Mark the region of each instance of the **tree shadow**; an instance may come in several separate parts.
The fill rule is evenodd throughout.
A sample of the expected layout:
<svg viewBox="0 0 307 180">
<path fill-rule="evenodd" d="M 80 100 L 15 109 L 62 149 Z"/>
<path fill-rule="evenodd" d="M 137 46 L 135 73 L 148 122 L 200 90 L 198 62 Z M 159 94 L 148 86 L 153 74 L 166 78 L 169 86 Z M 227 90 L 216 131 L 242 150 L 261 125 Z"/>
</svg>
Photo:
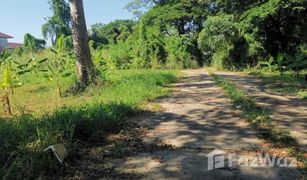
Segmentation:
<svg viewBox="0 0 307 180">
<path fill-rule="evenodd" d="M 155 102 L 162 105 L 166 105 L 170 108 L 163 112 L 158 112 L 149 116 L 145 116 L 138 119 L 141 127 L 147 127 L 148 131 L 141 139 L 143 144 L 169 145 L 168 149 L 157 149 L 150 151 L 147 149 L 140 151 L 136 151 L 119 160 L 115 165 L 114 173 L 133 173 L 140 178 L 163 179 L 171 178 L 182 179 L 293 179 L 297 178 L 301 175 L 299 171 L 294 168 L 267 167 L 259 168 L 248 167 L 244 168 L 231 168 L 229 167 L 208 171 L 208 153 L 217 148 L 229 152 L 239 152 L 256 153 L 262 149 L 261 142 L 257 137 L 257 132 L 250 126 L 242 121 L 234 111 L 231 104 L 225 103 L 225 95 L 216 88 L 210 76 L 204 74 L 186 77 L 180 82 L 173 85 L 175 89 L 173 94 L 156 100 Z M 250 154 L 249 157 L 254 157 Z"/>
<path fill-rule="evenodd" d="M 218 73 L 221 77 L 231 79 L 235 83 L 236 83 L 240 90 L 244 91 L 259 104 L 266 109 L 272 112 L 270 117 L 279 125 L 284 128 L 290 130 L 290 134 L 294 137 L 299 144 L 300 149 L 307 151 L 307 131 L 306 133 L 307 125 L 307 101 L 300 98 L 294 96 L 284 95 L 277 93 L 272 92 L 267 89 L 264 82 L 260 79 L 253 76 L 244 75 L 240 75 L 233 73 Z"/>
</svg>

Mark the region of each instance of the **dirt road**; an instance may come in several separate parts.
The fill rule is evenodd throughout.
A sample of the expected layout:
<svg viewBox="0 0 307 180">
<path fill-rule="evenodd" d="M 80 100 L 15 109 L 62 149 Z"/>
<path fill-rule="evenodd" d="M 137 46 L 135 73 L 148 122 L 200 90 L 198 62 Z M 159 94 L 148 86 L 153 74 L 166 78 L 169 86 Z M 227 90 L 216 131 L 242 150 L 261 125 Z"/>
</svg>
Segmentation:
<svg viewBox="0 0 307 180">
<path fill-rule="evenodd" d="M 247 75 L 240 73 L 220 72 L 219 74 L 224 78 L 228 78 L 237 84 L 240 89 L 248 93 L 249 96 L 253 98 L 256 102 L 270 111 L 272 120 L 276 122 L 281 127 L 289 130 L 290 134 L 297 142 L 302 150 L 307 151 L 307 100 L 302 100 L 301 98 L 278 93 L 271 92 L 260 79 L 253 76 Z M 286 85 L 283 86 L 286 88 Z"/>
<path fill-rule="evenodd" d="M 240 156 L 244 155 L 249 162 L 255 160 L 257 153 L 263 150 L 262 146 L 263 140 L 257 137 L 257 132 L 241 119 L 228 101 L 221 89 L 217 87 L 211 77 L 203 70 L 190 70 L 184 72 L 185 76 L 179 83 L 173 84 L 174 92 L 170 95 L 157 100 L 152 104 L 158 104 L 164 110 L 149 117 L 143 118 L 140 124 L 148 129 L 147 133 L 143 138 L 143 143 L 150 144 L 159 142 L 170 147 L 169 149 L 156 150 L 140 152 L 135 153 L 116 163 L 116 171 L 125 174 L 132 174 L 136 177 L 146 179 L 253 179 L 295 179 L 299 177 L 300 173 L 296 168 L 264 167 L 251 167 L 235 166 L 226 158 L 224 167 L 218 169 L 210 170 L 211 163 L 209 153 L 216 149 L 213 153 L 217 153 L 223 151 L 230 153 L 236 153 Z"/>
</svg>

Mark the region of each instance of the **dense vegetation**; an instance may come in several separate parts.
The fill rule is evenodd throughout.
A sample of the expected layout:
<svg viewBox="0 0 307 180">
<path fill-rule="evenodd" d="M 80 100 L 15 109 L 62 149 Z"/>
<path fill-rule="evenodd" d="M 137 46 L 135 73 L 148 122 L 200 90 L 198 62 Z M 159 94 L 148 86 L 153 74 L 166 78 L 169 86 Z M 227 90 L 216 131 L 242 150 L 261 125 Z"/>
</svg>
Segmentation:
<svg viewBox="0 0 307 180">
<path fill-rule="evenodd" d="M 135 23 L 131 21 L 116 21 L 106 25 L 93 25 L 91 33 L 92 40 L 110 47 L 111 61 L 123 68 L 190 68 L 204 65 L 216 67 L 220 69 L 241 69 L 255 67 L 269 67 L 271 71 L 282 71 L 292 70 L 298 73 L 307 67 L 306 40 L 307 2 L 303 0 L 265 0 L 259 1 L 255 0 L 245 1 L 237 0 L 233 1 L 225 0 L 214 1 L 206 0 L 193 1 L 183 0 L 163 0 L 158 1 L 144 0 L 135 0 L 126 7 L 137 14 L 139 18 Z M 111 50 L 120 48 L 119 52 Z M 144 8 L 148 11 L 141 12 Z"/>
<path fill-rule="evenodd" d="M 140 104 L 149 99 L 168 93 L 161 85 L 175 81 L 176 72 L 172 69 L 181 69 L 211 66 L 220 69 L 235 70 L 252 69 L 257 72 L 264 70 L 276 74 L 300 76 L 307 67 L 307 0 L 139 0 L 134 0 L 125 7 L 135 15 L 135 20 L 118 20 L 105 24 L 99 23 L 92 25 L 88 33 L 92 59 L 96 69 L 97 82 L 87 86 L 78 81 L 74 60 L 72 22 L 69 5 L 65 0 L 50 0 L 50 5 L 53 15 L 47 18 L 42 30 L 45 40 L 38 39 L 29 34 L 25 34 L 23 46 L 12 52 L 0 52 L 1 82 L 1 97 L 4 113 L 0 121 L 0 176 L 7 178 L 32 178 L 60 171 L 58 164 L 52 157 L 43 153 L 44 148 L 54 143 L 64 143 L 67 147 L 72 160 L 75 156 L 80 144 L 101 138 L 105 132 L 121 130 L 127 116 L 137 111 Z M 229 92 L 232 99 L 248 106 L 253 105 L 233 86 Z M 46 40 L 51 40 L 52 44 L 50 48 L 46 48 Z M 229 83 L 220 83 L 226 87 L 231 87 Z M 258 112 L 257 116 L 268 116 Z M 307 93 L 298 90 L 294 93 Z M 250 111 L 258 109 L 254 106 Z M 247 116 L 249 111 L 245 109 Z"/>
<path fill-rule="evenodd" d="M 274 72 L 294 71 L 297 75 L 307 67 L 307 24 L 307 2 L 303 0 L 252 0 L 246 1 L 236 0 L 232 1 L 228 0 L 200 0 L 196 1 L 182 0 L 135 0 L 127 5 L 127 9 L 136 15 L 136 20 L 117 20 L 107 24 L 98 23 L 91 26 L 89 32 L 92 48 L 97 49 L 103 49 L 109 51 L 108 62 L 111 66 L 122 69 L 133 68 L 191 68 L 201 66 L 211 66 L 221 69 L 240 70 L 253 67 L 266 68 Z M 42 27 L 44 37 L 50 37 L 54 45 L 59 37 L 63 35 L 68 48 L 72 48 L 72 41 L 70 28 L 71 20 L 69 14 L 69 8 L 65 0 L 51 2 L 51 9 L 54 13 Z M 37 40 L 36 49 L 42 47 Z"/>
</svg>

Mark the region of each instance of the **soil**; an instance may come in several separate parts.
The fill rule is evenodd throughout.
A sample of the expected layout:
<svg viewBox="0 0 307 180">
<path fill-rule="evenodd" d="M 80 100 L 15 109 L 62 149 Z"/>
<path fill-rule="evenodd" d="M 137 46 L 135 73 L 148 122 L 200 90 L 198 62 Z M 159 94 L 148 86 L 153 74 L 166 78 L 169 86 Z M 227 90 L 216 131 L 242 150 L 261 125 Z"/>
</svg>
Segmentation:
<svg viewBox="0 0 307 180">
<path fill-rule="evenodd" d="M 240 117 L 240 112 L 234 108 L 225 95 L 224 91 L 216 85 L 212 78 L 203 70 L 189 70 L 184 72 L 184 77 L 177 83 L 170 85 L 174 92 L 166 97 L 160 98 L 149 103 L 147 108 L 152 111 L 144 112 L 139 116 L 129 119 L 129 124 L 123 132 L 117 135 L 107 137 L 108 145 L 90 147 L 84 150 L 82 157 L 73 166 L 68 168 L 68 174 L 65 178 L 74 179 L 299 179 L 304 177 L 301 171 L 293 167 L 278 167 L 274 163 L 272 167 L 267 164 L 261 167 L 240 166 L 228 160 L 226 155 L 225 166 L 213 170 L 209 170 L 210 160 L 209 153 L 213 152 L 235 153 L 239 156 L 244 156 L 250 163 L 260 154 L 268 153 L 272 156 L 291 158 L 283 149 L 275 149 L 260 137 L 258 132 Z M 297 138 L 301 137 L 303 146 L 306 138 L 307 114 L 306 106 L 294 103 L 282 96 L 276 105 L 272 106 L 275 112 L 274 117 L 280 114 L 284 118 L 275 118 L 282 123 L 287 121 L 299 124 L 287 125 L 295 131 L 304 134 L 292 134 Z M 264 96 L 264 103 L 275 103 L 270 99 L 277 98 L 264 92 L 261 85 L 244 76 L 241 80 L 239 75 L 231 75 L 224 73 L 223 75 L 236 80 L 244 88 L 254 94 L 257 100 Z M 249 89 L 248 85 L 256 90 Z M 258 162 L 264 159 L 259 158 Z"/>
</svg>

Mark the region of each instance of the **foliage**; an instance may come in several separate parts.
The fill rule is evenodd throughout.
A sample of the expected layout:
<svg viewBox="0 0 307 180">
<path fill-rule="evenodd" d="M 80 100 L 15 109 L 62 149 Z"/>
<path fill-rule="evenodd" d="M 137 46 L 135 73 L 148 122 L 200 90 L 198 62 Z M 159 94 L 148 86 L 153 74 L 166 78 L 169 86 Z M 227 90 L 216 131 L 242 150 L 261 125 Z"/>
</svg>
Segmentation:
<svg viewBox="0 0 307 180">
<path fill-rule="evenodd" d="M 62 87 L 60 83 L 60 79 L 63 78 L 71 76 L 74 68 L 74 64 L 72 58 L 69 57 L 70 53 L 65 52 L 65 48 L 64 44 L 65 40 L 64 36 L 62 34 L 57 40 L 55 47 L 50 49 L 53 54 L 53 57 L 49 58 L 46 64 L 46 69 L 44 69 L 40 70 L 44 73 L 44 77 L 56 83 L 57 91 L 57 92 L 61 98 L 62 94 Z"/>
<path fill-rule="evenodd" d="M 116 44 L 120 41 L 126 41 L 128 37 L 133 31 L 134 25 L 135 27 L 136 22 L 132 20 L 115 20 L 115 21 L 105 24 L 98 23 L 91 26 L 90 39 L 95 41 L 93 42 L 97 43 L 102 44 Z"/>
<path fill-rule="evenodd" d="M 69 100 L 64 98 L 66 107 L 58 108 L 53 112 L 49 107 L 49 113 L 37 116 L 27 115 L 17 116 L 10 119 L 0 119 L 0 143 L 4 145 L 0 147 L 1 152 L 0 159 L 0 176 L 6 175 L 7 170 L 11 169 L 8 178 L 13 179 L 44 177 L 49 173 L 53 174 L 59 174 L 61 165 L 51 156 L 41 151 L 52 144 L 59 143 L 65 143 L 70 155 L 66 162 L 69 164 L 77 156 L 78 148 L 85 143 L 94 143 L 102 140 L 107 132 L 114 132 L 122 129 L 125 124 L 126 117 L 137 111 L 140 104 L 144 101 L 168 93 L 161 86 L 166 83 L 174 81 L 175 77 L 175 73 L 170 71 L 160 71 L 144 70 L 130 71 L 126 70 L 124 71 L 118 71 L 108 74 L 107 78 L 111 85 L 103 88 L 94 87 L 93 90 L 88 89 L 88 92 L 81 96 L 70 98 L 75 101 L 67 107 Z M 52 97 L 52 88 L 39 95 L 37 92 L 33 92 L 27 97 L 30 102 L 32 97 L 37 102 L 32 105 L 39 107 L 56 104 L 49 103 Z M 32 96 L 49 96 L 43 102 Z M 28 84 L 27 90 L 36 84 Z M 36 111 L 41 113 L 40 109 L 32 108 Z M 38 84 L 43 87 L 47 84 L 46 83 Z M 92 92 L 91 96 L 87 95 Z"/>
<path fill-rule="evenodd" d="M 24 38 L 23 49 L 25 51 L 34 52 L 45 48 L 46 42 L 44 40 L 35 38 L 35 37 L 30 34 L 26 33 L 28 34 L 25 34 Z"/>
<path fill-rule="evenodd" d="M 190 52 L 189 54 L 189 47 L 193 46 L 188 37 L 180 36 L 171 36 L 173 37 L 168 37 L 165 39 L 166 43 L 165 48 L 167 54 L 167 58 L 165 63 L 165 67 L 171 69 L 177 69 L 196 68 L 198 65 L 196 59 Z"/>
<path fill-rule="evenodd" d="M 219 0 L 215 1 L 209 0 L 187 1 L 189 0 L 133 0 L 128 4 L 126 8 L 137 15 L 138 22 L 133 21 L 133 25 L 129 26 L 128 20 L 116 21 L 106 25 L 97 24 L 93 26 L 91 32 L 92 38 L 95 42 L 95 47 L 99 44 L 115 44 L 119 42 L 118 48 L 122 48 L 117 56 L 114 50 L 114 46 L 112 46 L 112 55 L 118 62 L 122 61 L 126 64 L 130 62 L 129 66 L 124 65 L 125 67 L 136 68 L 167 68 L 174 67 L 175 63 L 180 68 L 196 67 L 194 65 L 196 60 L 199 66 L 206 65 L 213 66 L 223 69 L 242 69 L 259 65 L 259 62 L 271 63 L 272 67 L 276 66 L 276 70 L 283 71 L 287 69 L 292 69 L 302 63 L 293 63 L 298 54 L 301 54 L 298 49 L 302 44 L 306 43 L 307 37 L 306 31 L 307 3 L 303 0 L 235 0 L 231 1 L 227 0 Z M 279 62 L 281 59 L 278 54 L 282 54 L 283 62 Z M 273 56 L 273 62 L 268 62 L 269 58 Z M 123 38 L 119 38 L 123 32 L 126 32 Z M 175 51 L 176 47 L 184 52 Z M 301 65 L 300 69 L 304 69 L 306 65 Z M 127 27 L 122 30 L 121 26 Z"/>
<path fill-rule="evenodd" d="M 247 45 L 245 39 L 239 35 L 239 30 L 236 24 L 233 19 L 233 16 L 227 15 L 220 15 L 218 16 L 212 16 L 207 19 L 205 23 L 205 27 L 200 34 L 198 40 L 199 47 L 206 58 L 208 59 L 206 63 L 211 65 L 220 69 L 228 68 L 232 68 L 232 67 L 236 68 L 244 66 L 246 63 Z"/>
<path fill-rule="evenodd" d="M 202 64 L 200 55 L 196 41 L 198 34 L 202 28 L 202 22 L 205 17 L 206 12 L 202 9 L 204 6 L 196 1 L 181 1 L 177 3 L 174 2 L 162 1 L 158 3 L 154 7 L 141 17 L 139 23 L 130 39 L 133 45 L 132 53 L 131 54 L 133 58 L 132 66 L 135 67 L 158 68 L 165 67 L 173 67 L 174 63 L 179 65 L 176 67 L 187 68 L 194 67 L 196 59 L 198 64 Z M 173 47 L 178 47 L 183 42 L 188 43 L 180 48 L 185 51 L 181 53 L 175 52 Z M 181 61 L 188 56 L 188 58 L 183 65 Z M 175 63 L 178 59 L 179 63 Z M 187 63 L 190 59 L 192 61 Z M 167 64 L 169 61 L 171 64 Z"/>
<path fill-rule="evenodd" d="M 128 45 L 123 41 L 121 41 L 116 44 L 114 44 L 110 45 L 109 51 L 110 55 L 110 61 L 115 68 L 120 69 L 127 69 L 129 66 L 132 60 L 132 58 L 130 55 L 130 50 Z"/>
<path fill-rule="evenodd" d="M 287 69 L 292 70 L 296 72 L 296 76 L 298 77 L 301 71 L 305 69 L 307 69 L 307 51 L 302 48 L 304 47 L 301 47 L 301 48 L 298 52 L 293 55 L 289 54 L 286 54 L 285 58 L 286 60 L 286 65 Z"/>
<path fill-rule="evenodd" d="M 9 53 L 4 51 L 0 53 L 0 63 L 1 71 L 4 73 L 0 76 L 1 78 L 1 87 L 2 89 L 1 100 L 3 104 L 3 108 L 6 114 L 11 115 L 12 113 L 11 103 L 10 98 L 10 94 L 14 94 L 14 89 L 21 86 L 22 84 L 20 80 L 19 81 L 19 76 L 23 75 L 30 72 L 35 72 L 37 75 L 39 63 L 40 64 L 46 61 L 48 59 L 45 59 L 37 61 L 34 57 L 29 60 L 25 63 L 21 63 L 13 59 L 12 55 Z"/>
<path fill-rule="evenodd" d="M 3 72 L 3 74 L 1 76 L 1 90 L 2 88 L 1 95 L 1 101 L 3 105 L 3 109 L 5 113 L 5 114 L 10 115 L 12 114 L 10 99 L 9 97 L 12 92 L 13 94 L 13 89 L 17 87 L 19 85 L 21 85 L 18 81 L 17 77 L 14 74 L 12 67 L 11 59 L 11 55 L 10 54 L 6 52 L 2 52 L 0 55 L 1 69 Z"/>
<path fill-rule="evenodd" d="M 42 27 L 42 32 L 45 39 L 51 38 L 52 44 L 55 44 L 58 37 L 59 38 L 63 33 L 66 37 L 67 36 L 71 34 L 71 32 L 70 28 L 71 24 L 70 9 L 68 3 L 64 0 L 50 0 L 49 2 L 50 6 L 50 10 L 51 10 L 53 14 L 51 17 L 47 17 L 46 20 L 47 21 Z"/>
<path fill-rule="evenodd" d="M 91 52 L 94 65 L 96 68 L 96 72 L 99 77 L 100 75 L 101 80 L 104 81 L 105 81 L 106 74 L 108 70 L 113 70 L 116 68 L 113 66 L 113 62 L 111 65 L 109 62 L 108 63 L 106 58 L 104 58 L 104 51 L 106 51 L 102 48 L 96 48 L 98 49 L 91 48 Z"/>
<path fill-rule="evenodd" d="M 263 46 L 263 50 L 267 52 L 277 60 L 278 53 L 282 53 L 293 54 L 304 39 L 301 36 L 304 31 L 304 27 L 306 23 L 307 12 L 306 5 L 307 7 L 306 1 L 298 0 L 268 0 L 268 1 L 245 12 L 241 17 L 241 26 L 244 33 L 253 36 L 253 40 L 259 42 Z"/>
</svg>

